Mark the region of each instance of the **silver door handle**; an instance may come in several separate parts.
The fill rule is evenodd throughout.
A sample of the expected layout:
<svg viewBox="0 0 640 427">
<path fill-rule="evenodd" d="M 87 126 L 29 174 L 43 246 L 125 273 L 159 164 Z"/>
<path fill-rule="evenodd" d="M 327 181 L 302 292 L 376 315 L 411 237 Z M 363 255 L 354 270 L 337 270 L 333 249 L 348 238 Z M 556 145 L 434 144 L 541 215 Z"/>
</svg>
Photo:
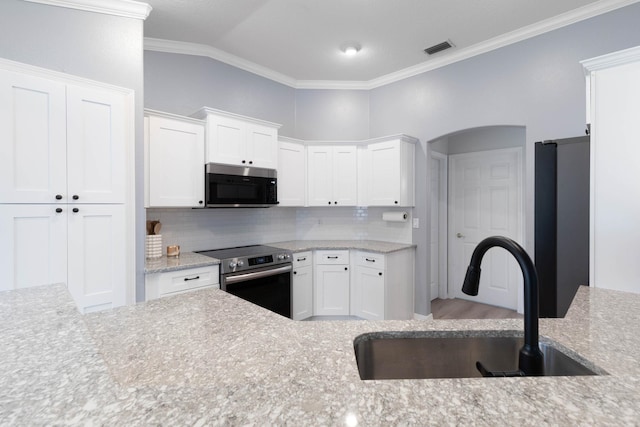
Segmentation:
<svg viewBox="0 0 640 427">
<path fill-rule="evenodd" d="M 226 284 L 230 284 L 249 280 L 272 276 L 287 272 L 292 270 L 292 266 L 290 264 L 285 266 L 256 272 L 251 272 L 232 276 L 228 276 L 224 279 Z"/>
<path fill-rule="evenodd" d="M 457 238 L 463 238 L 466 236 L 462 235 L 464 234 L 458 233 L 456 235 Z"/>
</svg>

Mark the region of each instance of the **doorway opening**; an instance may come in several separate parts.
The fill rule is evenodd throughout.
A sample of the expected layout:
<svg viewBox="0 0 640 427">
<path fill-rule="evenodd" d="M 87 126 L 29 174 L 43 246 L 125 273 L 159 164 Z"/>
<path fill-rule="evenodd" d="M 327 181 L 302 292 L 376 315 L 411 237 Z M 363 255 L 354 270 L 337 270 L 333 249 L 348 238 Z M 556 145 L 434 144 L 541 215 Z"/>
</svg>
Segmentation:
<svg viewBox="0 0 640 427">
<path fill-rule="evenodd" d="M 526 141 L 525 128 L 520 126 L 491 126 L 464 130 L 447 135 L 428 143 L 428 192 L 430 224 L 428 232 L 430 267 L 430 300 L 437 298 L 458 298 L 522 311 L 522 278 L 516 263 L 505 251 L 495 250 L 488 253 L 489 258 L 484 261 L 479 295 L 475 298 L 464 295 L 460 290 L 464 276 L 472 251 L 480 240 L 491 235 L 502 235 L 513 239 L 522 244 L 524 240 L 524 185 L 525 145 Z"/>
</svg>

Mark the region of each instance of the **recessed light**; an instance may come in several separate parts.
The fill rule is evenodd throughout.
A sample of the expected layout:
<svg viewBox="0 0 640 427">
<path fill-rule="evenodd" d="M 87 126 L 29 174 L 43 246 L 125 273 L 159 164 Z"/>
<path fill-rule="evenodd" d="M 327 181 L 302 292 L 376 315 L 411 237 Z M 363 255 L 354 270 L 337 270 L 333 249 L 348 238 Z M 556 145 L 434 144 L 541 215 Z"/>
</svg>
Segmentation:
<svg viewBox="0 0 640 427">
<path fill-rule="evenodd" d="M 353 42 L 344 42 L 340 47 L 340 49 L 345 55 L 350 56 L 356 55 L 361 49 L 361 45 L 359 43 Z"/>
</svg>

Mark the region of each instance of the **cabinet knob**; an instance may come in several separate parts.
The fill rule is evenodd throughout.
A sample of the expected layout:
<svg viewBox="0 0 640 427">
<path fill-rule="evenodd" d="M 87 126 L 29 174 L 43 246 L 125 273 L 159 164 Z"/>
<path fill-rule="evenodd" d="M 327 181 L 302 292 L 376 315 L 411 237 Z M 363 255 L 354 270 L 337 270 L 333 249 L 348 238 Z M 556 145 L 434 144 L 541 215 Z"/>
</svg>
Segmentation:
<svg viewBox="0 0 640 427">
<path fill-rule="evenodd" d="M 382 276 L 382 272 L 377 273 L 380 275 L 378 276 Z"/>
<path fill-rule="evenodd" d="M 394 201 L 395 204 L 398 204 L 398 201 Z"/>
<path fill-rule="evenodd" d="M 331 201 L 329 201 L 328 204 L 331 205 Z"/>
<path fill-rule="evenodd" d="M 202 204 L 203 204 L 203 201 L 201 200 L 197 203 Z"/>
<path fill-rule="evenodd" d="M 297 273 L 297 271 L 294 271 L 293 274 L 296 275 Z"/>
<path fill-rule="evenodd" d="M 253 161 L 249 161 L 249 164 L 253 164 Z"/>
<path fill-rule="evenodd" d="M 348 269 L 349 268 L 345 267 L 344 270 L 347 271 Z"/>
<path fill-rule="evenodd" d="M 247 162 L 244 160 L 241 161 L 243 165 L 244 164 Z"/>
<path fill-rule="evenodd" d="M 63 196 L 59 194 L 55 196 L 56 201 L 57 200 L 61 200 Z"/>
<path fill-rule="evenodd" d="M 79 211 L 79 209 L 78 208 L 74 208 L 71 210 L 75 213 L 78 213 Z"/>
<path fill-rule="evenodd" d="M 79 198 L 79 196 L 77 195 L 73 195 L 72 198 L 74 200 L 78 200 Z"/>
<path fill-rule="evenodd" d="M 56 208 L 55 212 L 58 213 L 60 213 L 64 210 L 61 208 Z"/>
</svg>

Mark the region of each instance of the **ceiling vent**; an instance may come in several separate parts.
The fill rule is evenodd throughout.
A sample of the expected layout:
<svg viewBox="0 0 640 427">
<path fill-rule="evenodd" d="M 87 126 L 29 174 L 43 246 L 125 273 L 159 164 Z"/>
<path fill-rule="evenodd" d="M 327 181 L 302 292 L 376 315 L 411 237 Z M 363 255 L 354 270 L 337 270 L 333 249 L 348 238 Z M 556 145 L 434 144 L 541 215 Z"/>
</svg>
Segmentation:
<svg viewBox="0 0 640 427">
<path fill-rule="evenodd" d="M 429 55 L 432 55 L 438 52 L 454 47 L 453 42 L 452 44 L 450 40 L 448 40 L 432 46 L 425 49 L 423 51 Z"/>
</svg>

